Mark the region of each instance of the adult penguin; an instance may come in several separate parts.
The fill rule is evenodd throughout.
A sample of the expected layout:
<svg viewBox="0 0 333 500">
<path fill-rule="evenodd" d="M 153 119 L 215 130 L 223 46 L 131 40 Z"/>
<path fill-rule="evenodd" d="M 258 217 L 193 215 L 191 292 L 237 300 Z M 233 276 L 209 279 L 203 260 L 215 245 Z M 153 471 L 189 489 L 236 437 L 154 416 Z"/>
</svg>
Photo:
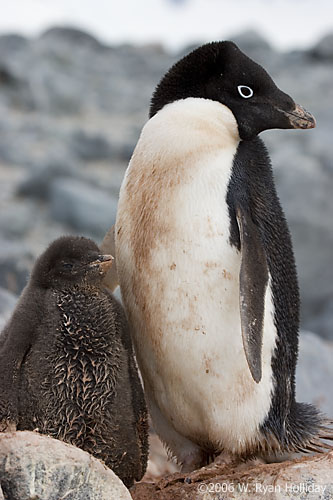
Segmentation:
<svg viewBox="0 0 333 500">
<path fill-rule="evenodd" d="M 314 128 L 315 118 L 277 87 L 265 70 L 241 52 L 234 43 L 226 41 L 207 44 L 195 50 L 173 66 L 162 79 L 152 98 L 149 121 L 144 127 L 122 184 L 116 226 L 116 242 L 118 275 L 154 427 L 166 446 L 186 471 L 205 465 L 211 456 L 226 452 L 238 458 L 326 448 L 321 438 L 333 438 L 333 432 L 314 406 L 295 402 L 295 371 L 298 347 L 299 311 L 299 293 L 290 233 L 275 189 L 269 156 L 262 141 L 257 136 L 261 131 L 274 128 Z"/>
</svg>

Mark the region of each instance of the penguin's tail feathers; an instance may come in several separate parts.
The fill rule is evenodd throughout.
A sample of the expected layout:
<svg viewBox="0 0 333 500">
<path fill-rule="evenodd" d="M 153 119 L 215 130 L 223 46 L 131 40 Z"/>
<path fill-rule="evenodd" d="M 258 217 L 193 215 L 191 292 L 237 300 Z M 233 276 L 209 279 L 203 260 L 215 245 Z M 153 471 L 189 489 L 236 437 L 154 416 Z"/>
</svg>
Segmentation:
<svg viewBox="0 0 333 500">
<path fill-rule="evenodd" d="M 308 453 L 322 453 L 333 449 L 333 420 L 329 419 L 324 415 L 314 406 L 310 404 L 296 402 L 293 406 L 286 427 L 284 439 L 285 450 L 288 451 Z M 328 443 L 325 441 L 332 441 L 332 443 Z"/>
<path fill-rule="evenodd" d="M 282 423 L 278 417 L 275 421 L 271 419 L 262 430 L 265 437 L 261 442 L 261 446 L 263 451 L 270 454 L 277 455 L 288 453 L 323 453 L 329 451 L 333 451 L 333 420 L 329 419 L 324 415 L 314 406 L 310 404 L 294 402 L 289 413 Z"/>
</svg>

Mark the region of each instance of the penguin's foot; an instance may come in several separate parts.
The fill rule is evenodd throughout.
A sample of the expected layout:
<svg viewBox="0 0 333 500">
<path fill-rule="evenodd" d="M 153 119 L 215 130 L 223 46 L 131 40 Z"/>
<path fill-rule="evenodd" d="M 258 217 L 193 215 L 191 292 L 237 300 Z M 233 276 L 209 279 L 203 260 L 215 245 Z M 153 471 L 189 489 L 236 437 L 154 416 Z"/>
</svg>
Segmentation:
<svg viewBox="0 0 333 500">
<path fill-rule="evenodd" d="M 237 467 L 237 470 L 241 470 L 246 469 L 252 466 L 257 466 L 255 465 L 266 463 L 264 459 L 260 457 L 251 457 L 250 459 L 246 460 L 243 458 L 233 454 L 224 451 L 217 455 L 213 461 L 208 467 L 213 467 L 230 466 Z"/>
<path fill-rule="evenodd" d="M 210 465 L 211 467 L 216 466 L 221 466 L 235 464 L 241 462 L 234 455 L 225 451 L 222 451 L 221 453 L 217 455 Z"/>
<path fill-rule="evenodd" d="M 209 455 L 202 450 L 198 449 L 186 455 L 182 461 L 181 470 L 182 473 L 189 473 L 205 466 L 209 463 Z"/>
</svg>

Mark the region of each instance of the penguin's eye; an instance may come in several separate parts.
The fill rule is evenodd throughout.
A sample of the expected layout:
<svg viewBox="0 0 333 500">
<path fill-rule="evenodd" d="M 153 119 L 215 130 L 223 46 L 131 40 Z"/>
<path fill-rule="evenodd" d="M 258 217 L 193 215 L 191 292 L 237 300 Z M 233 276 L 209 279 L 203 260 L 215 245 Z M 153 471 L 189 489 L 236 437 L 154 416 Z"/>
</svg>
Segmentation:
<svg viewBox="0 0 333 500">
<path fill-rule="evenodd" d="M 243 98 L 247 99 L 252 97 L 254 93 L 252 89 L 250 87 L 242 85 L 239 85 L 237 88 L 239 93 Z"/>
</svg>

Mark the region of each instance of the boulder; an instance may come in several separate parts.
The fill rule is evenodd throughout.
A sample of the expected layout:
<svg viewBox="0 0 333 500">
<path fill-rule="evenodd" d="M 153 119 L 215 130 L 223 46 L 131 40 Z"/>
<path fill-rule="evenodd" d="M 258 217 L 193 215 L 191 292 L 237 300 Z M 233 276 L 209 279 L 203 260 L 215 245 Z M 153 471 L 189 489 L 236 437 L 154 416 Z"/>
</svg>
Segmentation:
<svg viewBox="0 0 333 500">
<path fill-rule="evenodd" d="M 34 259 L 34 258 L 28 246 L 19 241 L 13 241 L 1 240 L 0 245 L 0 286 L 15 294 L 20 294 L 27 283 L 29 275 Z"/>
<path fill-rule="evenodd" d="M 329 33 L 319 40 L 319 41 L 313 48 L 310 53 L 311 53 L 314 58 L 326 60 L 333 62 L 333 33 Z"/>
<path fill-rule="evenodd" d="M 103 159 L 111 158 L 113 156 L 111 147 L 107 139 L 101 134 L 88 134 L 83 130 L 78 129 L 74 131 L 71 135 L 70 140 L 70 150 L 72 151 L 73 155 L 84 161 L 98 160 Z"/>
<path fill-rule="evenodd" d="M 306 331 L 301 331 L 300 336 L 299 351 L 299 355 L 296 373 L 296 397 L 297 401 L 310 403 L 314 404 L 331 419 L 333 419 L 333 405 L 332 394 L 333 372 L 333 342 L 326 341 L 314 334 Z"/>
<path fill-rule="evenodd" d="M 67 26 L 56 26 L 47 30 L 41 34 L 40 39 L 53 44 L 58 42 L 63 43 L 76 45 L 82 47 L 82 46 L 97 49 L 104 47 L 95 37 L 86 32 L 75 27 Z"/>
<path fill-rule="evenodd" d="M 282 149 L 274 153 L 274 171 L 276 179 L 278 192 L 289 224 L 293 241 L 300 286 L 302 309 L 302 325 L 304 329 L 315 329 L 316 333 L 333 341 L 333 317 L 330 313 L 331 309 L 330 302 L 333 296 L 333 266 L 332 260 L 333 234 L 332 218 L 333 214 L 333 199 L 331 195 L 333 188 L 333 180 L 332 171 L 325 167 L 319 159 L 306 152 L 299 151 L 297 141 L 294 145 L 287 141 Z M 331 322 L 327 320 L 327 314 L 331 318 Z"/>
<path fill-rule="evenodd" d="M 17 238 L 25 238 L 34 225 L 38 215 L 38 209 L 35 204 L 34 204 L 29 200 L 24 203 L 20 202 L 15 203 L 11 203 L 1 209 L 0 232 L 2 238 L 14 239 Z"/>
<path fill-rule="evenodd" d="M 2 315 L 6 315 L 11 314 L 11 313 L 14 309 L 17 301 L 17 297 L 6 289 L 0 287 L 0 314 Z"/>
<path fill-rule="evenodd" d="M 1 332 L 14 309 L 17 301 L 17 297 L 13 294 L 6 290 L 0 287 L 0 334 L 1 336 Z"/>
<path fill-rule="evenodd" d="M 52 182 L 51 193 L 51 215 L 57 221 L 65 223 L 74 229 L 98 236 L 102 237 L 110 226 L 114 224 L 117 210 L 117 198 L 95 187 L 89 185 L 81 181 L 72 179 L 60 178 Z"/>
<path fill-rule="evenodd" d="M 21 432 L 17 432 L 0 434 L 0 491 L 7 500 L 57 500 L 61 499 L 72 500 L 131 500 L 130 494 L 120 479 L 100 461 L 84 451 L 75 447 L 49 437 L 40 435 L 35 432 L 25 431 Z"/>
<path fill-rule="evenodd" d="M 61 158 L 60 156 L 52 158 L 52 156 L 43 163 L 36 165 L 29 170 L 23 180 L 17 185 L 17 194 L 25 196 L 47 200 L 50 195 L 50 187 L 54 179 L 59 178 L 71 177 L 72 178 L 80 178 L 82 174 L 80 169 L 71 159 L 68 155 L 63 155 Z"/>
<path fill-rule="evenodd" d="M 14 53 L 21 50 L 25 49 L 29 43 L 29 40 L 24 36 L 13 33 L 6 34 L 2 34 L 0 37 L 0 58 L 2 53 Z"/>
</svg>

